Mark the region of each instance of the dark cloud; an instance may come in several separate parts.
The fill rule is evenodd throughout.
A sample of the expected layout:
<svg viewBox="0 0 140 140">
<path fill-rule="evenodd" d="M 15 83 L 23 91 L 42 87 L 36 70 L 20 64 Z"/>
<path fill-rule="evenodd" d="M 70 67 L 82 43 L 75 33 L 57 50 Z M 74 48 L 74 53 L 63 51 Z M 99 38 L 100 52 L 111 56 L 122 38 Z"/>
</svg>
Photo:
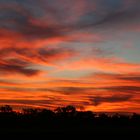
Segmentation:
<svg viewBox="0 0 140 140">
<path fill-rule="evenodd" d="M 140 87 L 138 86 L 109 86 L 105 87 L 97 87 L 99 88 L 93 87 L 66 87 L 54 88 L 50 90 L 53 92 L 59 92 L 63 94 L 70 95 L 79 94 L 83 95 L 81 94 L 86 94 L 90 95 L 88 94 L 92 95 L 97 93 L 96 92 L 103 90 L 110 91 L 113 93 L 113 92 L 115 93 L 119 92 L 118 93 L 120 92 L 125 93 L 131 93 L 129 94 L 134 93 L 139 93 L 140 91 Z M 46 89 L 41 89 L 44 90 Z M 47 88 L 46 90 L 48 90 Z"/>
<path fill-rule="evenodd" d="M 26 22 L 23 26 L 19 25 L 19 32 L 23 35 L 28 38 L 28 37 L 32 39 L 33 38 L 53 38 L 62 36 L 62 32 L 58 30 L 61 30 L 59 29 L 54 27 L 48 26 L 42 26 L 36 25 L 32 23 L 31 24 L 28 20 L 28 22 Z"/>
<path fill-rule="evenodd" d="M 130 92 L 131 93 L 140 92 L 140 87 L 138 86 L 111 86 L 107 87 L 103 87 L 102 89 L 109 90 L 115 92 L 126 92 L 126 93 Z"/>
<path fill-rule="evenodd" d="M 4 87 L 0 89 L 2 89 L 11 91 L 15 91 L 26 92 L 24 91 L 33 92 L 43 92 L 41 91 L 45 92 L 60 93 L 68 95 L 71 95 L 84 93 L 90 89 L 93 89 L 91 88 L 84 88 L 80 87 L 82 88 L 76 87 L 65 87 L 51 88 L 21 88 L 14 86 L 16 87 Z M 44 97 L 48 97 L 46 96 L 48 95 L 44 96 Z"/>
<path fill-rule="evenodd" d="M 134 75 L 132 76 L 125 76 L 119 77 L 119 79 L 129 81 L 140 82 L 140 75 L 135 75 L 137 76 Z"/>
<path fill-rule="evenodd" d="M 84 93 L 89 92 L 89 90 L 92 90 L 96 88 L 86 88 L 82 87 L 84 88 L 80 87 L 62 87 L 54 88 L 56 87 L 52 88 L 47 87 L 49 88 L 22 88 L 14 86 L 15 87 L 4 87 L 0 89 L 2 89 L 10 91 L 18 91 L 23 92 L 27 91 L 28 92 L 43 92 L 41 91 L 46 92 L 59 93 L 67 95 L 81 94 Z M 48 97 L 46 96 L 48 95 L 44 96 L 44 97 Z"/>
<path fill-rule="evenodd" d="M 29 9 L 22 4 L 17 8 L 11 6 L 11 7 L 3 9 L 4 8 L 0 8 L 1 15 L 0 18 L 2 19 L 0 23 L 0 27 L 10 30 L 15 31 L 19 34 L 21 35 L 26 39 L 39 39 L 50 38 L 55 37 L 62 36 L 61 28 L 55 27 L 49 24 L 50 21 L 48 21 L 48 25 L 41 23 L 42 24 L 37 24 L 34 22 L 39 20 L 40 19 L 36 19 Z"/>
<path fill-rule="evenodd" d="M 54 88 L 53 91 L 63 93 L 61 94 L 72 95 L 76 94 L 77 95 L 78 94 L 88 93 L 92 92 L 88 90 L 93 90 L 96 88 L 89 87 L 85 88 L 87 87 L 61 87 L 59 88 Z"/>
<path fill-rule="evenodd" d="M 27 105 L 25 104 L 30 105 L 28 104 L 32 105 L 45 104 L 47 105 L 48 104 L 54 103 L 54 101 L 48 100 L 32 100 L 25 98 L 27 99 L 23 99 L 11 100 L 13 99 L 9 100 L 11 99 L 4 100 L 0 100 L 0 103 L 4 103 L 4 104 L 6 103 L 11 104 L 13 103 L 16 104 L 14 103 L 19 104 L 23 104 Z"/>
<path fill-rule="evenodd" d="M 1 48 L 0 49 L 0 56 L 2 57 L 6 57 L 13 54 L 13 53 L 23 55 L 21 56 L 33 57 L 34 56 L 32 52 L 32 49 L 27 47 L 17 46 L 19 47 L 11 47 L 13 46 L 9 47 L 3 48 L 5 47 Z M 23 61 L 22 59 L 21 61 Z"/>
<path fill-rule="evenodd" d="M 39 48 L 37 51 L 37 53 L 42 60 L 47 61 L 51 61 L 55 60 L 55 62 L 57 58 L 57 60 L 73 56 L 79 53 L 76 51 L 76 50 L 68 48 L 63 47 L 59 47 L 57 48 Z"/>
<path fill-rule="evenodd" d="M 49 92 L 57 92 L 56 90 L 50 88 L 36 88 L 34 87 L 34 88 L 26 88 L 25 86 L 23 89 L 22 87 L 16 87 L 16 85 L 12 87 L 1 87 L 1 89 L 8 90 L 8 91 L 16 91 L 17 92 L 18 91 L 18 92 L 41 92 L 44 91 L 45 92 L 49 91 Z M 49 97 L 46 95 L 46 96 L 44 96 L 44 97 Z M 0 81 L 1 82 L 1 81 Z M 42 97 L 43 97 L 43 96 Z"/>
<path fill-rule="evenodd" d="M 69 32 L 75 31 L 79 31 L 84 30 L 88 28 L 91 28 L 95 30 L 98 29 L 112 28 L 115 29 L 112 27 L 126 27 L 130 25 L 136 24 L 140 22 L 140 14 L 139 16 L 140 9 L 139 11 L 140 7 L 139 5 L 140 3 L 138 0 L 135 0 L 135 2 L 133 2 L 133 5 L 129 5 L 128 9 L 124 7 L 127 6 L 127 3 L 118 1 L 118 3 L 122 3 L 117 5 L 117 2 L 112 1 L 109 0 L 106 5 L 103 4 L 105 4 L 102 0 L 94 2 L 97 4 L 96 12 L 91 9 L 87 9 L 87 11 L 83 12 L 83 13 L 79 19 L 71 24 L 58 25 L 58 29 Z M 88 6 L 90 7 L 90 1 L 87 1 Z M 113 4 L 114 2 L 114 6 L 112 6 Z M 70 41 L 72 41 L 71 39 Z"/>
<path fill-rule="evenodd" d="M 37 74 L 41 71 L 34 69 L 28 67 L 31 65 L 31 64 L 25 61 L 20 60 L 16 59 L 9 59 L 11 60 L 6 60 L 2 62 L 0 62 L 0 73 L 3 74 L 3 73 L 6 74 L 18 73 L 21 74 L 28 76 L 32 76 Z"/>
<path fill-rule="evenodd" d="M 90 22 L 86 22 L 86 19 L 83 23 L 79 23 L 79 27 L 88 28 L 92 28 L 96 30 L 97 29 L 104 29 L 109 28 L 114 29 L 114 27 L 124 27 L 124 28 L 130 25 L 137 24 L 139 24 L 140 20 L 139 21 L 140 17 L 139 13 L 140 11 L 140 1 L 136 0 L 132 1 L 131 0 L 128 2 L 124 0 L 123 1 L 117 0 L 119 1 L 107 0 L 109 1 L 98 0 L 100 1 L 96 1 L 97 5 L 96 11 L 94 12 L 96 16 L 89 16 L 90 18 Z M 90 14 L 93 11 L 89 11 Z"/>
<path fill-rule="evenodd" d="M 16 64 L 14 66 L 15 67 L 18 65 L 19 70 L 20 69 L 19 64 L 17 64 L 18 63 L 14 61 L 17 60 L 25 64 L 22 64 L 22 66 L 27 66 L 34 65 L 31 63 L 35 63 L 39 64 L 43 62 L 43 63 L 45 62 L 46 63 L 55 61 L 55 62 L 60 60 L 68 58 L 72 56 L 78 55 L 78 51 L 75 51 L 74 49 L 62 47 L 53 48 L 43 47 L 35 48 L 33 49 L 29 47 L 9 47 L 5 48 L 0 48 L 0 56 L 1 58 L 5 58 L 11 56 L 15 57 L 15 60 L 13 58 L 11 63 L 10 61 L 9 67 L 11 68 L 10 64 L 12 63 Z M 16 57 L 21 57 L 17 59 Z M 26 74 L 26 70 L 25 68 L 25 72 Z M 2 67 L 7 67 L 5 66 L 4 66 Z M 5 61 L 4 59 L 3 61 Z M 7 65 L 7 62 L 6 63 Z M 21 64 L 20 65 L 21 67 Z"/>
<path fill-rule="evenodd" d="M 92 75 L 89 76 L 92 77 L 96 76 L 102 78 L 106 78 L 110 80 L 110 79 L 114 79 L 121 80 L 124 82 L 124 81 L 129 82 L 139 82 L 140 80 L 140 74 L 138 73 L 134 73 L 130 74 L 132 73 L 128 74 L 118 74 L 104 73 L 95 73 Z"/>
<path fill-rule="evenodd" d="M 128 101 L 134 96 L 130 95 L 115 95 L 111 96 L 105 97 L 96 96 L 89 100 L 93 101 L 92 102 L 94 106 L 97 106 L 103 103 L 110 103 L 123 102 Z"/>
<path fill-rule="evenodd" d="M 97 6 L 95 12 L 91 7 L 92 1 L 87 1 L 86 4 L 87 9 L 83 9 L 83 11 L 74 11 L 80 13 L 78 19 L 74 21 L 71 24 L 71 19 L 70 21 L 69 17 L 73 17 L 75 16 L 71 10 L 67 11 L 66 7 L 70 8 L 70 5 L 76 3 L 78 7 L 78 4 L 73 1 L 66 4 L 61 5 L 56 1 L 53 3 L 49 1 L 42 1 L 38 3 L 37 0 L 33 5 L 35 6 L 28 6 L 28 3 L 33 3 L 31 2 L 26 2 L 28 1 L 21 3 L 16 2 L 15 7 L 13 6 L 6 8 L 1 8 L 1 15 L 2 21 L 1 19 L 0 26 L 3 28 L 5 28 L 16 31 L 27 39 L 33 39 L 37 38 L 39 39 L 50 38 L 61 37 L 74 32 L 72 31 L 80 30 L 91 27 L 96 29 L 98 24 L 100 28 L 105 26 L 105 27 L 109 25 L 109 27 L 119 24 L 123 24 L 125 25 L 130 23 L 131 22 L 138 22 L 140 9 L 139 11 L 139 2 L 137 1 L 136 0 L 135 5 L 129 8 L 125 9 L 119 4 L 117 2 L 110 1 L 109 0 L 105 6 L 103 6 L 103 1 L 95 2 Z M 40 13 L 42 17 L 46 15 L 45 22 L 41 21 L 37 13 Z M 100 14 L 100 12 L 104 12 L 104 10 L 106 14 Z M 17 7 L 17 3 L 20 8 L 15 8 Z M 69 21 L 70 22 L 65 22 L 65 21 Z M 80 1 L 78 3 L 81 4 Z M 101 8 L 103 7 L 107 7 L 105 8 Z M 60 19 L 62 19 L 62 23 Z M 59 2 L 62 3 L 63 1 Z"/>
<path fill-rule="evenodd" d="M 73 50 L 65 48 L 51 48 L 47 49 L 45 48 L 42 48 L 38 49 L 38 54 L 42 56 L 49 57 L 54 56 L 58 54 L 60 54 L 64 52 L 68 52 L 68 53 L 72 51 L 73 51 Z"/>
<path fill-rule="evenodd" d="M 40 71 L 37 69 L 31 67 L 35 65 L 33 64 L 39 64 L 43 62 L 47 63 L 61 60 L 67 58 L 68 58 L 78 53 L 75 50 L 68 48 L 61 47 L 57 48 L 49 48 L 45 47 L 39 48 L 35 48 L 33 49 L 29 47 L 22 47 L 18 46 L 20 47 L 9 47 L 3 48 L 5 47 L 0 48 L 0 55 L 1 59 L 0 64 L 0 73 L 5 74 L 17 73 L 22 74 L 26 76 L 32 76 L 38 74 Z M 12 56 L 12 58 L 9 58 L 7 57 Z"/>
<path fill-rule="evenodd" d="M 133 73 L 131 74 L 105 74 L 106 76 L 114 78 L 119 80 L 123 80 L 127 82 L 129 81 L 132 82 L 139 82 L 140 80 L 140 74 L 138 73 Z"/>
<path fill-rule="evenodd" d="M 139 10 L 135 10 L 137 11 L 133 10 L 132 11 L 130 10 L 131 11 L 127 10 L 129 11 L 125 10 L 120 10 L 120 9 L 117 11 L 112 11 L 103 17 L 102 18 L 101 20 L 97 21 L 94 25 L 101 27 L 102 25 L 102 27 L 106 27 L 118 25 L 124 25 L 122 26 L 126 25 L 124 26 L 131 24 L 129 23 L 133 23 L 137 21 L 138 21 L 139 17 L 140 17 L 138 13 L 139 13 Z"/>
</svg>

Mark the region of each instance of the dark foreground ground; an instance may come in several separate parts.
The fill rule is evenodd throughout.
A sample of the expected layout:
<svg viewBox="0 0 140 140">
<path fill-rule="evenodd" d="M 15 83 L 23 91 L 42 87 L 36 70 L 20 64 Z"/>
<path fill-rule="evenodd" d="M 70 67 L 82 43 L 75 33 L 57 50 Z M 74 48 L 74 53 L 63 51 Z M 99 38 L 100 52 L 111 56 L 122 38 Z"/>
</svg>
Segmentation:
<svg viewBox="0 0 140 140">
<path fill-rule="evenodd" d="M 49 128 L 42 128 L 36 127 L 16 128 L 12 127 L 8 128 L 1 128 L 0 131 L 0 135 L 1 137 L 10 138 L 14 137 L 22 139 L 30 138 L 35 139 L 39 137 L 41 139 L 72 139 L 76 138 L 77 139 L 81 139 L 83 138 L 88 140 L 89 139 L 102 138 L 106 139 L 107 138 L 115 139 L 130 138 L 135 140 L 136 139 L 140 140 L 140 127 L 138 126 L 136 127 L 132 126 L 115 126 L 102 125 L 98 126 L 90 127 L 86 126 L 80 127 L 74 126 L 76 127 L 71 127 Z"/>
</svg>

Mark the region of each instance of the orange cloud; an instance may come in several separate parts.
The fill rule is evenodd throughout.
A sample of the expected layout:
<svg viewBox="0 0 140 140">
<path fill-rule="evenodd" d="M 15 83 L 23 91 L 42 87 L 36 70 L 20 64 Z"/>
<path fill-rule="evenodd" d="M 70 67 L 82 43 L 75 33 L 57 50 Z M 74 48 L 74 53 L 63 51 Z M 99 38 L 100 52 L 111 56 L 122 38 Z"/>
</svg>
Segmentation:
<svg viewBox="0 0 140 140">
<path fill-rule="evenodd" d="M 86 70 L 91 69 L 96 71 L 111 72 L 123 73 L 128 72 L 138 71 L 139 67 L 140 69 L 140 64 L 136 64 L 123 61 L 120 60 L 115 58 L 106 58 L 92 57 L 88 57 L 86 58 L 81 58 L 78 60 L 73 61 L 68 63 L 68 66 L 65 62 L 60 65 L 61 69 L 66 70 L 73 68 L 71 69 L 76 70 Z"/>
</svg>

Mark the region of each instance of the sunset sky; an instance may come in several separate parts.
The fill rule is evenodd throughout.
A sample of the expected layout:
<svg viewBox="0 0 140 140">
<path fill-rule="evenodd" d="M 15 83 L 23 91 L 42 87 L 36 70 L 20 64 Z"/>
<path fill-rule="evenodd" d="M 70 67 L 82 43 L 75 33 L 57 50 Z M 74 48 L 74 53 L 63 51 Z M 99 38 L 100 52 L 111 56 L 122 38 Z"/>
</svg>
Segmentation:
<svg viewBox="0 0 140 140">
<path fill-rule="evenodd" d="M 16 108 L 27 107 L 45 107 L 53 109 L 59 106 L 70 105 L 75 105 L 78 109 L 96 111 L 107 111 L 112 112 L 116 111 L 123 112 L 136 112 L 140 113 L 140 0 L 0 0 L 0 105 L 9 104 Z"/>
</svg>

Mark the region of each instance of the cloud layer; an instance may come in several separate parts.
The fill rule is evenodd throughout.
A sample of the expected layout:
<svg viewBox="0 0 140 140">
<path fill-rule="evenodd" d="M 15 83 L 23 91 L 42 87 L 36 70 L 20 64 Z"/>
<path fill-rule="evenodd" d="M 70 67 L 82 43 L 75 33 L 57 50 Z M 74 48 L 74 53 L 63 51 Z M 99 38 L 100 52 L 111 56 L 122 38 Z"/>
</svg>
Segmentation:
<svg viewBox="0 0 140 140">
<path fill-rule="evenodd" d="M 139 106 L 140 94 L 140 75 L 139 71 L 140 67 L 140 60 L 139 53 L 140 49 L 139 45 L 140 25 L 140 4 L 139 0 L 106 0 L 106 2 L 103 0 L 58 0 L 31 0 L 0 0 L 0 104 L 9 104 L 20 107 L 25 106 L 47 107 L 54 108 L 60 105 L 60 106 L 70 104 L 90 110 L 101 111 L 122 111 L 122 103 L 125 111 L 140 112 Z"/>
</svg>

